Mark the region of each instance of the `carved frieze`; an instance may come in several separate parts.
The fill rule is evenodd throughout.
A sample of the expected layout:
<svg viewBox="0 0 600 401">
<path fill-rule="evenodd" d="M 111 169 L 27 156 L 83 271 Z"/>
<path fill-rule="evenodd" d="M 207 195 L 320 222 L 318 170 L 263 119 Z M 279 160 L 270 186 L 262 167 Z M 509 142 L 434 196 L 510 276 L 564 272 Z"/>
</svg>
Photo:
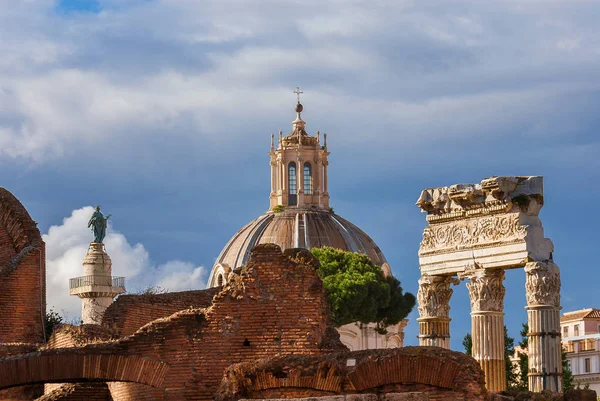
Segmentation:
<svg viewBox="0 0 600 401">
<path fill-rule="evenodd" d="M 503 304 L 505 293 L 505 289 L 503 282 L 505 277 L 504 270 L 500 269 L 475 269 L 465 273 L 463 277 L 470 279 L 466 285 L 469 290 L 469 294 L 471 303 L 471 312 L 482 312 L 486 311 L 499 312 L 503 311 Z"/>
<path fill-rule="evenodd" d="M 536 305 L 543 305 L 560 306 L 560 289 L 561 285 L 560 276 L 560 270 L 557 265 L 550 261 L 546 262 L 530 262 L 525 265 L 526 279 L 526 297 L 529 306 Z"/>
<path fill-rule="evenodd" d="M 520 224 L 518 213 L 510 213 L 512 214 L 495 215 L 484 217 L 480 217 L 462 221 L 441 224 L 428 226 L 424 229 L 422 241 L 420 247 L 420 253 L 442 249 L 453 248 L 467 249 L 482 244 L 496 243 L 501 241 L 506 242 L 523 241 L 527 233 L 527 227 Z"/>
<path fill-rule="evenodd" d="M 419 281 L 419 289 L 417 294 L 418 306 L 418 310 L 421 318 L 432 317 L 448 317 L 450 308 L 449 303 L 453 291 L 450 287 L 451 284 L 458 284 L 458 279 L 446 276 L 431 276 L 423 275 Z"/>
</svg>

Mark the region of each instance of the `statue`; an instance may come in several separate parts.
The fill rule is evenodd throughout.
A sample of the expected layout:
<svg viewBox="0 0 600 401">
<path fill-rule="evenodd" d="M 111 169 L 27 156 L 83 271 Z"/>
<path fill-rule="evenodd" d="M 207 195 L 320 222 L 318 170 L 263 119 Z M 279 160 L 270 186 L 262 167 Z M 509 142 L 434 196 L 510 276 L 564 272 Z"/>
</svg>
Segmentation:
<svg viewBox="0 0 600 401">
<path fill-rule="evenodd" d="M 90 219 L 87 227 L 92 229 L 94 236 L 94 243 L 102 243 L 106 235 L 107 222 L 111 215 L 111 213 L 105 217 L 100 211 L 100 206 L 96 206 L 95 211 Z"/>
</svg>

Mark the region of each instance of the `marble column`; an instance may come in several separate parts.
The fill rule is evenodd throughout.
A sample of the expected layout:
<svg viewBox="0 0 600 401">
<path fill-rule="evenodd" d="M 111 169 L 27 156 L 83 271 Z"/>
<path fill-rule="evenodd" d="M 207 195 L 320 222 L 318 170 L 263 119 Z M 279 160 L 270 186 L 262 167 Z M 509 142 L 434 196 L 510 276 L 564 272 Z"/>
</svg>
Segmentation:
<svg viewBox="0 0 600 401">
<path fill-rule="evenodd" d="M 301 207 L 304 203 L 304 176 L 303 159 L 300 157 L 298 157 L 296 162 L 297 164 L 296 178 L 297 184 L 297 205 Z"/>
<path fill-rule="evenodd" d="M 420 316 L 417 320 L 419 324 L 419 344 L 422 346 L 435 346 L 450 349 L 450 323 L 449 312 L 450 308 L 449 303 L 453 291 L 450 287 L 451 284 L 456 284 L 460 281 L 455 278 L 447 276 L 435 276 L 423 275 L 419 281 L 419 288 L 417 296 L 418 304 L 418 309 Z"/>
<path fill-rule="evenodd" d="M 276 178 L 276 162 L 273 158 L 270 163 L 271 169 L 271 191 L 270 196 L 273 197 L 276 193 L 276 185 L 277 187 Z"/>
<path fill-rule="evenodd" d="M 529 390 L 536 392 L 547 390 L 558 392 L 562 391 L 562 368 L 560 322 L 560 271 L 557 265 L 550 261 L 545 262 L 528 262 L 525 267 L 526 277 L 526 294 L 529 331 L 528 335 L 529 379 Z"/>
<path fill-rule="evenodd" d="M 466 284 L 468 289 L 471 303 L 472 335 L 472 356 L 477 360 L 485 374 L 486 384 L 487 389 L 493 391 L 506 391 L 506 368 L 504 350 L 504 321 L 503 304 L 505 293 L 503 282 L 505 275 L 503 269 L 476 269 L 464 274 L 471 281 Z"/>
</svg>

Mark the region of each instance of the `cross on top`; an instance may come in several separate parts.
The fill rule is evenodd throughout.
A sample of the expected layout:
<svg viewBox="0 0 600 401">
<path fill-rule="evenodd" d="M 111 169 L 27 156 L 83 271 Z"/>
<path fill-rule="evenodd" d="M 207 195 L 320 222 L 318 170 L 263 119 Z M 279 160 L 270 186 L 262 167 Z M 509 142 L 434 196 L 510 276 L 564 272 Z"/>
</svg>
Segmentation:
<svg viewBox="0 0 600 401">
<path fill-rule="evenodd" d="M 299 104 L 300 102 L 300 94 L 303 94 L 304 92 L 299 90 L 301 89 L 298 87 L 297 86 L 296 91 L 292 92 L 297 94 L 298 102 Z"/>
</svg>

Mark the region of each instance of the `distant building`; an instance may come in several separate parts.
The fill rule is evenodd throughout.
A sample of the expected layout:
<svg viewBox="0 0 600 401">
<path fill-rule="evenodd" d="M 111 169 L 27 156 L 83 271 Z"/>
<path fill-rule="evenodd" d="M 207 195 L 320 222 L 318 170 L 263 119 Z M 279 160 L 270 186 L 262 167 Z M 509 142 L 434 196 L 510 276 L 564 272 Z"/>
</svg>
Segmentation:
<svg viewBox="0 0 600 401">
<path fill-rule="evenodd" d="M 560 317 L 562 344 L 567 353 L 567 359 L 573 374 L 575 386 L 579 385 L 582 387 L 588 384 L 590 389 L 600 393 L 600 309 L 590 308 L 565 313 Z"/>
<path fill-rule="evenodd" d="M 253 247 L 260 244 L 274 243 L 284 250 L 290 248 L 317 248 L 326 246 L 367 255 L 373 263 L 381 267 L 384 275 L 391 275 L 391 268 L 378 245 L 360 228 L 335 213 L 329 204 L 328 177 L 328 161 L 327 134 L 311 136 L 305 129 L 306 122 L 300 116 L 304 108 L 299 99 L 295 108 L 296 118 L 292 123 L 292 132 L 285 136 L 280 132 L 277 139 L 272 134 L 270 152 L 270 210 L 240 229 L 225 246 L 217 259 L 208 279 L 208 287 L 215 287 L 227 284 L 229 274 L 247 263 Z M 374 323 L 366 324 L 351 323 L 338 328 L 343 343 L 352 351 L 360 350 L 403 347 L 404 329 L 409 320 L 405 319 L 399 323 L 386 328 L 387 334 L 379 334 Z"/>
</svg>

